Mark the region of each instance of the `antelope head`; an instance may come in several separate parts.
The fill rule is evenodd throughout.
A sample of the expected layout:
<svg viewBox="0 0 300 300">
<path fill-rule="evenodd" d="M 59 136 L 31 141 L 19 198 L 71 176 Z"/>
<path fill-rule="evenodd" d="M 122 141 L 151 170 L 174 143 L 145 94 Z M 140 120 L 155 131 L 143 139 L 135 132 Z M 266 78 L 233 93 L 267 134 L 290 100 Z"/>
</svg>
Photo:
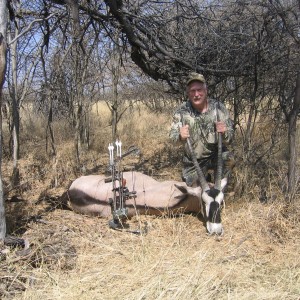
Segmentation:
<svg viewBox="0 0 300 300">
<path fill-rule="evenodd" d="M 227 178 L 223 179 L 221 184 L 219 187 L 215 185 L 215 186 L 202 191 L 202 201 L 204 202 L 205 210 L 206 225 L 207 231 L 209 234 L 213 234 L 222 235 L 224 230 L 223 231 L 223 226 L 221 222 L 221 211 L 224 198 L 223 188 L 225 187 L 227 183 Z"/>
<path fill-rule="evenodd" d="M 222 158 L 222 137 L 220 132 L 218 135 L 218 150 L 217 169 L 217 173 L 215 177 L 215 185 L 210 188 L 203 173 L 200 167 L 194 154 L 190 139 L 188 137 L 187 141 L 188 145 L 194 165 L 195 166 L 202 191 L 202 200 L 205 207 L 204 212 L 206 223 L 207 232 L 211 235 L 213 234 L 222 235 L 224 230 L 221 221 L 221 213 L 222 205 L 224 201 L 224 195 L 223 190 L 227 183 L 227 179 L 225 177 L 222 181 L 222 167 L 223 163 Z"/>
</svg>

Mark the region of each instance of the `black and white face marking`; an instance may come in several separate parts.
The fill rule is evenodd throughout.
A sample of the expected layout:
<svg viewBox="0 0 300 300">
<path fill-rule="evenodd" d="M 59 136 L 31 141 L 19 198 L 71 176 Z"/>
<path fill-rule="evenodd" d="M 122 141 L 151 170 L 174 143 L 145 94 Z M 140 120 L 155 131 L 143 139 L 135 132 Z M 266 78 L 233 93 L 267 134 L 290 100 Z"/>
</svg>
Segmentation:
<svg viewBox="0 0 300 300">
<path fill-rule="evenodd" d="M 224 195 L 222 191 L 213 188 L 209 190 L 204 192 L 203 191 L 202 198 L 205 204 L 205 208 L 206 216 L 207 219 L 206 224 L 207 230 L 209 234 L 213 234 L 222 235 L 223 233 L 223 227 L 221 221 L 221 206 L 224 199 Z"/>
</svg>

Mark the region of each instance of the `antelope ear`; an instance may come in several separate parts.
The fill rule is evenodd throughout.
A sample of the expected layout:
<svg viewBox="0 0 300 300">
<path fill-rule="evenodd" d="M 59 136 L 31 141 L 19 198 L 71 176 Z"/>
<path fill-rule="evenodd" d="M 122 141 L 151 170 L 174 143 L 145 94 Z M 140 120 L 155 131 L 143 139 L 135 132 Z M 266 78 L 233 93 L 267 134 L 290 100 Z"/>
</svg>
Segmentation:
<svg viewBox="0 0 300 300">
<path fill-rule="evenodd" d="M 182 193 L 192 195 L 198 197 L 200 197 L 198 196 L 202 194 L 201 193 L 202 189 L 199 187 L 189 187 L 185 185 L 183 186 L 175 184 L 176 188 L 178 188 Z"/>
<path fill-rule="evenodd" d="M 221 188 L 222 192 L 223 190 L 226 186 L 228 181 L 227 182 L 227 178 L 223 178 L 221 181 Z"/>
<path fill-rule="evenodd" d="M 187 194 L 188 193 L 187 190 L 187 186 L 183 186 L 175 184 L 174 184 L 176 188 L 180 190 L 183 194 Z"/>
</svg>

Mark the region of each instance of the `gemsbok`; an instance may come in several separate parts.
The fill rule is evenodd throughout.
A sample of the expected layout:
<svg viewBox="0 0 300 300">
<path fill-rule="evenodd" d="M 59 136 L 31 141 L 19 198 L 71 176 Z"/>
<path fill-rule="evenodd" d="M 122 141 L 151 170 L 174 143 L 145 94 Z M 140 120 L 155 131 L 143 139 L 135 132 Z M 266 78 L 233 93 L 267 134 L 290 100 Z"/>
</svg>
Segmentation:
<svg viewBox="0 0 300 300">
<path fill-rule="evenodd" d="M 174 181 L 166 181 L 160 182 L 147 175 L 137 172 L 123 172 L 124 183 L 126 180 L 126 187 L 134 189 L 135 193 L 126 198 L 124 207 L 127 209 L 127 217 L 131 217 L 137 214 L 149 214 L 153 215 L 172 214 L 177 214 L 185 212 L 189 212 L 202 213 L 205 219 L 208 234 L 215 234 L 219 235 L 223 234 L 223 227 L 221 221 L 221 207 L 224 197 L 222 190 L 226 184 L 227 180 L 222 180 L 219 187 L 215 186 L 210 188 L 204 177 L 201 179 L 203 188 L 199 187 L 188 187 L 184 182 Z M 88 175 L 76 179 L 71 185 L 68 191 L 68 197 L 71 208 L 76 212 L 89 215 L 95 215 L 108 218 L 112 215 L 111 200 L 113 198 L 112 183 L 105 181 L 106 177 L 101 175 Z"/>
</svg>

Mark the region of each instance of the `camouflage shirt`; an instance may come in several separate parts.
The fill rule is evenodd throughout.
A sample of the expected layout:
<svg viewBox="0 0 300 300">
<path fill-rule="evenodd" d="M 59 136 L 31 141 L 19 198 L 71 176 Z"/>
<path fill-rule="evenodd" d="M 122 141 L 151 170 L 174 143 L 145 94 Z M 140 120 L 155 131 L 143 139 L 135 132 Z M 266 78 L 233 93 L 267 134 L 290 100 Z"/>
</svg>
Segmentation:
<svg viewBox="0 0 300 300">
<path fill-rule="evenodd" d="M 173 121 L 171 126 L 170 135 L 171 140 L 175 143 L 180 141 L 179 128 L 185 125 L 189 125 L 190 138 L 197 160 L 206 160 L 211 158 L 217 153 L 217 134 L 215 130 L 216 114 L 217 107 L 220 120 L 226 123 L 227 130 L 223 135 L 223 139 L 224 143 L 230 143 L 233 136 L 233 125 L 229 115 L 229 113 L 224 104 L 213 99 L 208 99 L 208 111 L 201 113 L 194 109 L 190 101 L 185 102 L 179 107 L 178 107 L 173 116 Z M 187 144 L 185 144 L 184 162 L 191 162 Z"/>
</svg>

